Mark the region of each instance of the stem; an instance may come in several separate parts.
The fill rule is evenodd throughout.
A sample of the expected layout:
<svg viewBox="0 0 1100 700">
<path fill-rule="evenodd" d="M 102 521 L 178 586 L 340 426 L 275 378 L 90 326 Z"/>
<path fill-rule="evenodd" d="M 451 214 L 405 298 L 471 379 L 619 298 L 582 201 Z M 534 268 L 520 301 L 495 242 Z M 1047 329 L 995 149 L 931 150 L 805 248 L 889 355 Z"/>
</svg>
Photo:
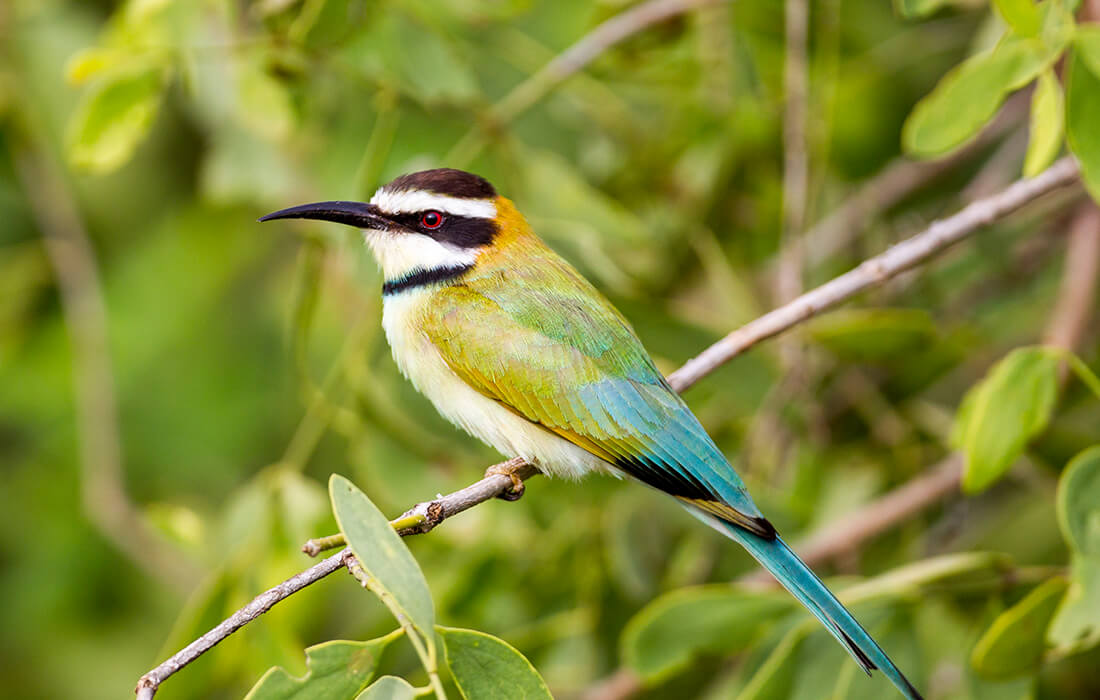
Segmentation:
<svg viewBox="0 0 1100 700">
<path fill-rule="evenodd" d="M 302 547 L 302 551 L 311 557 L 315 557 L 322 552 L 340 547 L 346 546 L 346 539 L 342 533 L 338 533 L 333 535 L 309 539 Z"/>
<path fill-rule="evenodd" d="M 438 675 L 434 641 L 427 639 L 426 633 L 422 639 L 421 634 L 407 617 L 388 591 L 378 585 L 376 579 L 369 575 L 349 549 L 343 555 L 344 564 L 353 577 L 365 588 L 372 592 L 391 612 L 405 633 L 421 661 L 429 677 L 430 686 L 439 700 L 446 700 L 446 695 Z"/>
<path fill-rule="evenodd" d="M 1081 381 L 1100 399 L 1100 379 L 1076 353 L 1067 350 L 1062 353 L 1064 359 L 1070 366 Z"/>
</svg>

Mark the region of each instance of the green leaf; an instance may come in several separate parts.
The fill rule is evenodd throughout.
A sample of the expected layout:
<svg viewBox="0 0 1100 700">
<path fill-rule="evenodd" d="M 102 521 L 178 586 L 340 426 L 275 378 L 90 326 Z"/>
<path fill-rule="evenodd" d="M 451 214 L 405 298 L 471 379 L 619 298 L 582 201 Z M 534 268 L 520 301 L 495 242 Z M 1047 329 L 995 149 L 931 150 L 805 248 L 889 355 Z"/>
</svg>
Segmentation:
<svg viewBox="0 0 1100 700">
<path fill-rule="evenodd" d="M 999 615 L 978 641 L 971 655 L 971 665 L 982 677 L 992 680 L 1009 679 L 1033 673 L 1040 665 L 1046 648 L 1045 633 L 1069 584 L 1063 577 L 1055 577 L 1038 586 L 1020 601 Z"/>
<path fill-rule="evenodd" d="M 1075 51 L 1087 68 L 1095 75 L 1100 76 L 1100 24 L 1081 24 L 1076 27 L 1073 38 Z"/>
<path fill-rule="evenodd" d="M 1064 100 L 1060 83 L 1050 69 L 1040 74 L 1032 99 L 1029 129 L 1029 142 L 1023 170 L 1025 177 L 1033 177 L 1049 166 L 1061 149 L 1064 130 Z"/>
<path fill-rule="evenodd" d="M 552 696 L 540 675 L 528 660 L 514 648 L 502 640 L 478 631 L 440 626 L 436 628 L 444 640 L 447 662 L 456 684 L 465 700 L 552 700 Z"/>
<path fill-rule="evenodd" d="M 1087 649 L 1100 643 L 1100 559 L 1074 553 L 1070 585 L 1054 618 L 1047 630 L 1047 639 L 1057 655 L 1066 655 Z"/>
<path fill-rule="evenodd" d="M 1066 128 L 1069 147 L 1079 162 L 1084 183 L 1093 199 L 1100 202 L 1100 130 L 1096 127 L 1100 120 L 1100 74 L 1092 72 L 1082 58 L 1080 51 L 1075 51 L 1068 70 L 1066 94 Z"/>
<path fill-rule="evenodd" d="M 1040 19 L 1038 7 L 1032 0 L 994 0 L 996 6 L 1001 15 L 1017 34 L 1029 37 L 1037 34 L 1040 27 Z"/>
<path fill-rule="evenodd" d="M 1044 56 L 1033 41 L 1006 41 L 992 50 L 969 58 L 946 75 L 929 95 L 919 102 L 906 121 L 903 131 L 903 145 L 908 152 L 920 157 L 929 157 L 947 152 L 962 144 L 977 133 L 996 112 L 1007 93 L 1029 82 L 1044 66 Z"/>
<path fill-rule="evenodd" d="M 1040 18 L 1040 30 L 1037 39 L 1037 43 L 1031 40 L 1009 35 L 1013 39 L 1024 41 L 1032 41 L 1032 45 L 1037 47 L 1044 58 L 1045 63 L 1044 68 L 1051 68 L 1055 60 L 1060 57 L 1074 36 L 1077 24 L 1074 18 L 1073 9 L 1063 2 L 1042 2 L 1038 7 Z"/>
<path fill-rule="evenodd" d="M 157 66 L 109 76 L 96 83 L 83 97 L 69 125 L 68 136 L 68 157 L 75 166 L 97 173 L 105 173 L 116 169 L 129 159 L 138 145 L 146 136 L 154 120 L 165 82 L 164 71 Z"/>
<path fill-rule="evenodd" d="M 964 397 L 957 415 L 951 441 L 966 457 L 962 484 L 965 491 L 975 493 L 985 489 L 1004 474 L 1032 438 L 1044 430 L 1050 419 L 1057 396 L 1057 377 L 1059 361 L 1056 354 L 1042 348 L 1031 347 L 1014 350 L 1003 359 Z"/>
<path fill-rule="evenodd" d="M 530 193 L 542 193 L 541 197 L 532 199 L 532 216 L 543 220 L 552 237 L 567 239 L 591 238 L 593 234 L 637 246 L 651 235 L 637 215 L 612 198 L 607 193 L 585 181 L 575 166 L 559 154 L 544 150 L 532 150 L 525 153 L 525 189 Z"/>
<path fill-rule="evenodd" d="M 274 667 L 268 670 L 248 693 L 245 700 L 327 700 L 353 697 L 367 685 L 374 676 L 381 656 L 389 644 L 401 634 L 401 630 L 397 630 L 381 638 L 362 642 L 354 641 L 330 641 L 310 647 L 305 650 L 308 670 L 306 674 L 299 678 L 294 677 L 281 667 Z"/>
<path fill-rule="evenodd" d="M 417 695 L 417 690 L 402 678 L 387 675 L 380 678 L 358 695 L 355 700 L 413 700 Z"/>
<path fill-rule="evenodd" d="M 1064 354 L 1064 358 L 1078 378 L 1093 393 L 1095 397 L 1100 398 L 1100 379 L 1079 356 L 1072 352 L 1066 351 Z"/>
<path fill-rule="evenodd" d="M 253 58 L 240 61 L 236 68 L 237 90 L 237 114 L 241 122 L 268 140 L 277 141 L 284 139 L 291 133 L 295 125 L 296 117 L 289 95 L 282 82 L 274 77 L 260 60 Z"/>
<path fill-rule="evenodd" d="M 1076 551 L 1085 556 L 1100 558 L 1100 445 L 1096 445 L 1081 452 L 1070 461 L 1059 482 L 1057 497 L 1059 523 L 1067 543 Z"/>
<path fill-rule="evenodd" d="M 68 59 L 65 69 L 66 78 L 71 85 L 79 85 L 116 69 L 128 62 L 134 61 L 136 57 L 133 52 L 115 48 L 95 46 L 79 50 Z"/>
<path fill-rule="evenodd" d="M 813 627 L 806 624 L 799 624 L 787 632 L 765 661 L 755 672 L 741 692 L 737 695 L 736 700 L 783 700 L 789 698 L 797 671 L 799 648 Z"/>
<path fill-rule="evenodd" d="M 477 75 L 451 37 L 404 17 L 401 13 L 387 13 L 379 16 L 362 32 L 352 39 L 347 50 L 349 59 L 370 76 L 402 91 L 423 104 L 432 105 L 440 103 L 466 103 L 476 99 L 480 93 Z M 417 50 L 408 50 L 414 45 Z"/>
<path fill-rule="evenodd" d="M 988 583 L 991 578 L 1000 579 L 1012 564 L 1011 558 L 997 552 L 965 552 L 929 558 L 893 569 L 874 578 L 850 586 L 838 592 L 838 597 L 846 606 L 866 601 L 892 597 L 904 597 L 918 594 L 928 587 L 962 586 L 968 583 L 979 582 Z"/>
<path fill-rule="evenodd" d="M 894 0 L 895 10 L 902 16 L 906 18 L 920 18 L 931 14 L 948 3 L 948 0 Z"/>
<path fill-rule="evenodd" d="M 366 572 L 373 578 L 384 595 L 383 602 L 404 614 L 418 630 L 431 647 L 434 643 L 434 608 L 428 585 L 418 564 L 402 540 L 391 527 L 388 520 L 358 488 L 344 477 L 335 474 L 330 478 L 329 489 L 336 520 L 350 547 Z"/>
<path fill-rule="evenodd" d="M 705 653 L 727 653 L 744 649 L 764 630 L 767 624 L 796 609 L 793 599 L 783 593 L 752 590 L 742 587 L 720 584 L 681 589 L 657 598 L 631 619 L 624 631 L 622 639 L 622 654 L 627 665 L 649 681 L 664 677 L 688 665 L 695 657 Z"/>
</svg>

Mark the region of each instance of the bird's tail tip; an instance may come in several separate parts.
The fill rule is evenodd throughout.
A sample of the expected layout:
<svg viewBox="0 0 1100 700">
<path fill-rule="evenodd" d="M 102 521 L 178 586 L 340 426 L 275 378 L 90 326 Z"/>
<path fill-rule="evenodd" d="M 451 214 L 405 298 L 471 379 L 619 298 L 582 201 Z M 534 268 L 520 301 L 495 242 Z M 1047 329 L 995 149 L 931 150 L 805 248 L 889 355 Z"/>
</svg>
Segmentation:
<svg viewBox="0 0 1100 700">
<path fill-rule="evenodd" d="M 921 694 L 852 615 L 817 577 L 780 538 L 766 540 L 729 523 L 727 529 L 733 538 L 743 545 L 770 573 L 808 609 L 845 648 L 869 676 L 873 670 L 880 670 L 907 700 L 924 700 Z"/>
</svg>

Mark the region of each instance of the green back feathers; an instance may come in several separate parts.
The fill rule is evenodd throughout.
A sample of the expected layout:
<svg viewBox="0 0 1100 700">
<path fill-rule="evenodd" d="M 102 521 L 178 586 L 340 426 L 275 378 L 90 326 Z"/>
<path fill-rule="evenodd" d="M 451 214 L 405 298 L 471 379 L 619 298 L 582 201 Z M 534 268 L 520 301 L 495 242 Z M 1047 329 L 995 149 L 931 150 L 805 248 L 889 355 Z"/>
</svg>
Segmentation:
<svg viewBox="0 0 1100 700">
<path fill-rule="evenodd" d="M 679 396 L 666 383 L 625 318 L 571 266 L 534 237 L 509 243 L 510 250 L 494 251 L 456 285 L 438 288 L 423 309 L 420 325 L 452 370 L 477 391 L 578 445 L 633 476 L 724 519 L 765 535 L 774 534 L 745 491 L 742 482 Z"/>
</svg>

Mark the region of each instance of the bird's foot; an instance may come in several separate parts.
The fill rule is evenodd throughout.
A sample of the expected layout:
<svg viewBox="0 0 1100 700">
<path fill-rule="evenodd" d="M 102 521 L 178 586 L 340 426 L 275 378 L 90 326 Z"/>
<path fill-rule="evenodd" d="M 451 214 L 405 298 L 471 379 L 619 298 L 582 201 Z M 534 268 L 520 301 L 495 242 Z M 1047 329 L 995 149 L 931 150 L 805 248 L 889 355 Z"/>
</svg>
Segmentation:
<svg viewBox="0 0 1100 700">
<path fill-rule="evenodd" d="M 499 494 L 497 497 L 507 501 L 515 501 L 521 498 L 525 491 L 525 483 L 519 472 L 528 465 L 524 460 L 516 458 L 490 466 L 485 472 L 485 476 L 498 475 L 508 476 L 512 482 L 512 486 Z"/>
</svg>

